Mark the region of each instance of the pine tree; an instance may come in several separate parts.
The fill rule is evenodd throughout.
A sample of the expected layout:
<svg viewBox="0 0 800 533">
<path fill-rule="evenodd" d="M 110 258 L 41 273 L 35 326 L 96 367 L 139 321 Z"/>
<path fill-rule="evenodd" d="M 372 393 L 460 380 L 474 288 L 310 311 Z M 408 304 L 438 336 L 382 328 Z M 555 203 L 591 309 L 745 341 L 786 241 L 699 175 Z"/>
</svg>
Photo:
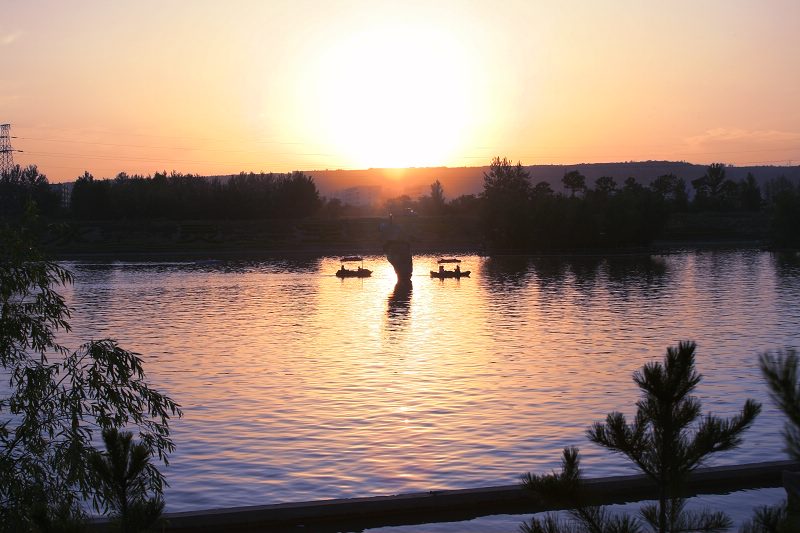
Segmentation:
<svg viewBox="0 0 800 533">
<path fill-rule="evenodd" d="M 155 526 L 164 508 L 164 502 L 160 495 L 160 488 L 155 482 L 154 467 L 150 462 L 151 451 L 143 444 L 133 442 L 132 433 L 111 429 L 103 432 L 102 436 L 106 448 L 106 452 L 96 452 L 90 458 L 91 471 L 96 478 L 97 491 L 96 496 L 99 504 L 106 512 L 111 511 L 122 533 L 132 533 L 147 530 Z"/>
<path fill-rule="evenodd" d="M 732 525 L 725 513 L 708 511 L 692 512 L 685 510 L 685 489 L 690 473 L 702 464 L 712 454 L 737 447 L 741 442 L 741 435 L 752 423 L 760 411 L 760 405 L 752 400 L 747 400 L 740 414 L 728 419 L 707 415 L 702 418 L 700 401 L 691 394 L 702 379 L 695 369 L 695 343 L 682 341 L 678 347 L 669 347 L 662 363 L 654 362 L 644 365 L 640 371 L 635 372 L 633 378 L 642 393 L 633 422 L 629 424 L 622 412 L 611 412 L 604 422 L 595 423 L 586 433 L 591 441 L 628 458 L 658 486 L 659 497 L 657 503 L 643 506 L 640 511 L 641 519 L 611 516 L 601 508 L 585 508 L 577 492 L 576 510 L 571 513 L 577 521 L 576 528 L 558 529 L 540 529 L 549 526 L 536 520 L 525 526 L 526 531 L 614 533 L 639 531 L 644 526 L 656 533 L 671 533 L 697 531 L 723 531 Z M 546 484 L 550 482 L 530 476 L 523 479 L 525 485 L 546 498 Z M 578 458 L 570 459 L 565 452 L 565 466 L 576 470 Z"/>
</svg>

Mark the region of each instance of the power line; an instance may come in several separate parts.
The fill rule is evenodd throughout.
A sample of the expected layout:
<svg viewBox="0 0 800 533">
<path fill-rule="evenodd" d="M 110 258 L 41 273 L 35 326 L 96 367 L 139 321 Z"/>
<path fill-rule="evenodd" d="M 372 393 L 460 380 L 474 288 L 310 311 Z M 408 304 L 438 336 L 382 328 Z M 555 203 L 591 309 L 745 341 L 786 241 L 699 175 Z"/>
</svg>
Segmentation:
<svg viewBox="0 0 800 533">
<path fill-rule="evenodd" d="M 32 137 L 25 137 L 22 136 L 14 138 L 44 142 L 66 143 L 77 144 L 82 144 L 117 147 L 127 147 L 147 149 L 161 149 L 180 150 L 195 151 L 218 152 L 251 153 L 263 153 L 249 150 L 235 150 L 227 149 L 205 148 L 166 146 L 140 145 L 121 143 L 111 143 L 62 139 L 52 139 Z M 282 143 L 277 141 L 269 144 L 294 145 L 300 145 L 305 143 Z M 329 154 L 319 154 L 322 155 L 331 155 Z"/>
<path fill-rule="evenodd" d="M 29 151 L 26 154 L 51 157 L 76 158 L 90 160 L 125 161 L 152 163 L 184 163 L 188 164 L 237 165 L 251 165 L 255 162 L 231 161 L 203 160 L 187 159 L 172 159 L 135 156 L 97 155 L 54 152 Z M 295 155 L 304 157 L 309 156 L 326 156 L 329 154 L 279 154 L 285 156 L 290 156 Z M 288 158 L 281 158 L 276 162 L 285 162 L 289 160 Z"/>
<path fill-rule="evenodd" d="M 113 135 L 125 137 L 143 137 L 182 140 L 204 141 L 215 142 L 229 142 L 231 138 L 222 138 L 170 135 L 163 135 L 148 133 L 138 133 L 115 131 L 91 131 L 85 132 L 85 134 L 108 136 Z M 246 141 L 252 144 L 266 144 L 295 145 L 312 144 L 303 142 L 295 141 L 261 140 L 256 139 Z M 65 132 L 74 135 L 76 130 L 72 129 L 51 127 L 47 127 L 48 130 Z M 23 126 L 22 129 L 37 130 L 41 128 L 31 126 L 27 128 Z M 83 142 L 71 140 L 68 142 Z"/>
</svg>

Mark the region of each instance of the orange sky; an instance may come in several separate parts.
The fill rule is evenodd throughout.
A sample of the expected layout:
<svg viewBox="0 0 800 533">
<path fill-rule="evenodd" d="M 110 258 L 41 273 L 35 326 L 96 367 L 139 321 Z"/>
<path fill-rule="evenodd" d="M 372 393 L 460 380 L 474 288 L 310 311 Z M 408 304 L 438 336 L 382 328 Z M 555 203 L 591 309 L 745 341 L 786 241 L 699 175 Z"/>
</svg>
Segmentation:
<svg viewBox="0 0 800 533">
<path fill-rule="evenodd" d="M 800 3 L 795 0 L 753 1 L 594 2 L 492 1 L 324 2 L 320 1 L 64 2 L 31 1 L 5 3 L 0 23 L 0 122 L 11 122 L 16 163 L 35 163 L 53 182 L 71 180 L 87 169 L 98 177 L 168 170 L 206 174 L 394 166 L 482 166 L 497 154 L 528 164 L 595 162 L 662 159 L 739 164 L 800 164 Z"/>
</svg>

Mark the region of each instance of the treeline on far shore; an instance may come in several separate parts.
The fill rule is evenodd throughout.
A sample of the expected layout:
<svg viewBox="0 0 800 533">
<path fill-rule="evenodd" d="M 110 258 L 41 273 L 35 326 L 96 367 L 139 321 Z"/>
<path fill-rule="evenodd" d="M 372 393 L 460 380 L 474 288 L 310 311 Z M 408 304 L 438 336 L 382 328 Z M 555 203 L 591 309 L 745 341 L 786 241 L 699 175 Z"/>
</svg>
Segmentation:
<svg viewBox="0 0 800 533">
<path fill-rule="evenodd" d="M 496 249 L 528 249 L 537 250 L 560 249 L 643 247 L 663 237 L 672 220 L 690 220 L 699 225 L 712 225 L 720 214 L 736 215 L 751 222 L 762 218 L 768 221 L 762 238 L 779 247 L 800 247 L 800 185 L 783 178 L 770 181 L 763 192 L 752 174 L 737 182 L 726 178 L 725 164 L 713 164 L 708 166 L 704 175 L 688 183 L 672 174 L 661 175 L 646 186 L 630 176 L 621 183 L 611 176 L 598 177 L 593 185 L 587 184 L 584 176 L 577 171 L 567 171 L 561 179 L 566 193 L 555 193 L 547 181 L 535 182 L 521 164 L 514 165 L 508 159 L 495 158 L 484 178 L 484 189 L 480 198 L 483 226 L 488 240 Z M 682 233 L 703 235 L 705 239 L 723 238 L 742 233 L 717 226 L 712 232 L 699 228 L 682 228 Z"/>
<path fill-rule="evenodd" d="M 313 179 L 299 171 L 287 174 L 242 173 L 225 179 L 209 179 L 196 175 L 164 172 L 148 176 L 120 174 L 114 179 L 96 179 L 86 172 L 76 180 L 68 195 L 63 187 L 51 185 L 35 166 L 16 166 L 0 175 L 0 218 L 12 219 L 21 216 L 31 204 L 48 220 L 86 222 L 182 220 L 230 221 L 243 220 L 256 221 L 314 219 L 322 221 L 361 216 L 389 216 L 459 221 L 475 220 L 466 226 L 480 234 L 472 236 L 491 250 L 521 251 L 642 247 L 670 235 L 669 227 L 679 220 L 703 227 L 676 232 L 685 235 L 701 235 L 705 239 L 732 237 L 736 233 L 707 223 L 719 215 L 750 221 L 765 220 L 765 231 L 756 233 L 775 247 L 800 248 L 800 185 L 785 178 L 772 179 L 761 188 L 753 174 L 738 182 L 726 178 L 725 165 L 712 163 L 703 175 L 689 182 L 668 173 L 645 185 L 630 177 L 622 181 L 610 176 L 599 177 L 592 185 L 577 170 L 567 171 L 562 180 L 566 193 L 554 191 L 547 181 L 536 181 L 521 164 L 495 157 L 484 177 L 483 193 L 448 199 L 438 179 L 430 187 L 430 193 L 416 198 L 401 195 L 370 207 L 347 205 L 337 198 L 322 198 Z"/>
</svg>

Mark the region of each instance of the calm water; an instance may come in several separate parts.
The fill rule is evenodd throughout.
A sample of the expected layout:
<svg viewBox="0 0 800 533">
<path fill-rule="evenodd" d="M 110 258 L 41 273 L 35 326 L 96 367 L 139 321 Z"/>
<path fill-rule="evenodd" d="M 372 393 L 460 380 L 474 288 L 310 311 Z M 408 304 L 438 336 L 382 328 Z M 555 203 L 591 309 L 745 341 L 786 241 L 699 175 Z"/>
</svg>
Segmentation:
<svg viewBox="0 0 800 533">
<path fill-rule="evenodd" d="M 634 472 L 622 459 L 599 450 L 583 437 L 586 427 L 613 409 L 631 413 L 638 394 L 630 375 L 647 360 L 660 359 L 666 347 L 686 338 L 698 341 L 698 368 L 705 376 L 699 391 L 705 410 L 731 416 L 749 396 L 765 402 L 765 410 L 740 449 L 717 457 L 715 464 L 783 459 L 780 416 L 769 402 L 755 363 L 758 352 L 800 345 L 800 262 L 761 252 L 746 251 L 601 258 L 463 258 L 462 269 L 472 271 L 472 278 L 439 281 L 428 278 L 436 258 L 416 256 L 412 290 L 396 291 L 394 272 L 382 257 L 365 257 L 365 267 L 374 270 L 372 278 L 340 280 L 333 275 L 339 265 L 335 258 L 288 261 L 196 263 L 67 263 L 77 280 L 66 296 L 75 310 L 73 336 L 84 340 L 109 336 L 143 355 L 150 380 L 182 405 L 186 416 L 172 424 L 177 447 L 168 470 L 167 506 L 169 511 L 515 483 L 522 472 L 557 468 L 564 445 L 580 445 L 588 477 Z"/>
</svg>

